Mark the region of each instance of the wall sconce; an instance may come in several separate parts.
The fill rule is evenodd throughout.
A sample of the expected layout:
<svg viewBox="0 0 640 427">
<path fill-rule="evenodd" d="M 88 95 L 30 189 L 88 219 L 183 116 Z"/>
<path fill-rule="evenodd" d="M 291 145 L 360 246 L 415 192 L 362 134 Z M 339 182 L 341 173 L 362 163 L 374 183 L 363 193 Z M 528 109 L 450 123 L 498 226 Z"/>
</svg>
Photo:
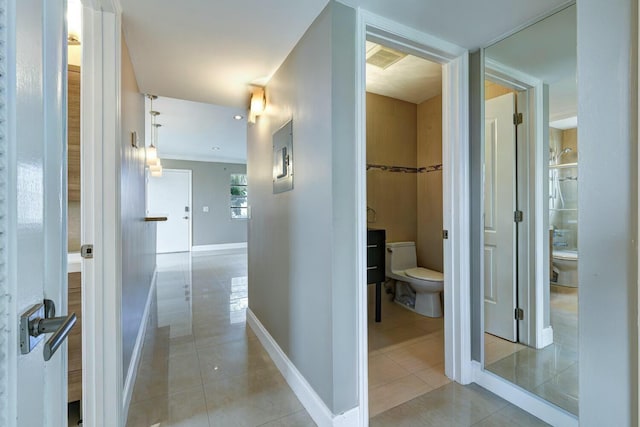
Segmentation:
<svg viewBox="0 0 640 427">
<path fill-rule="evenodd" d="M 263 114 L 266 108 L 266 96 L 264 87 L 260 87 L 254 86 L 252 90 L 249 112 L 248 122 L 254 124 L 256 121 L 257 116 Z"/>
<path fill-rule="evenodd" d="M 82 4 L 80 0 L 69 0 L 67 7 L 67 14 L 68 36 L 68 44 L 72 46 L 78 46 L 81 44 L 80 41 L 82 29 Z"/>
</svg>

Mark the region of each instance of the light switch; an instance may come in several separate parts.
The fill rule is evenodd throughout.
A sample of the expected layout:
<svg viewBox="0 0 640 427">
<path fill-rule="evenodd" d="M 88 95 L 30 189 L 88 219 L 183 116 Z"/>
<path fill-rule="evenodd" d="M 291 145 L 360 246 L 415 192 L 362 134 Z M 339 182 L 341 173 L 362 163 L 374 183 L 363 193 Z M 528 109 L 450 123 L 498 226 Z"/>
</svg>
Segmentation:
<svg viewBox="0 0 640 427">
<path fill-rule="evenodd" d="M 209 207 L 207 206 L 203 206 L 202 211 L 206 213 L 209 212 Z"/>
</svg>

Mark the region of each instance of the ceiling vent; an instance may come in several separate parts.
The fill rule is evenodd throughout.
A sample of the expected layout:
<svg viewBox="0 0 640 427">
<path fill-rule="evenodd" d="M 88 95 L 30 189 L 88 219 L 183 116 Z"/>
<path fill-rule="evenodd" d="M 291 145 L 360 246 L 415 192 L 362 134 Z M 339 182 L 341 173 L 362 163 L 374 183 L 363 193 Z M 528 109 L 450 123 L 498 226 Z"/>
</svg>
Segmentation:
<svg viewBox="0 0 640 427">
<path fill-rule="evenodd" d="M 370 49 L 367 53 L 366 61 L 367 63 L 380 68 L 384 70 L 402 59 L 408 55 L 396 50 L 378 45 L 376 46 Z"/>
</svg>

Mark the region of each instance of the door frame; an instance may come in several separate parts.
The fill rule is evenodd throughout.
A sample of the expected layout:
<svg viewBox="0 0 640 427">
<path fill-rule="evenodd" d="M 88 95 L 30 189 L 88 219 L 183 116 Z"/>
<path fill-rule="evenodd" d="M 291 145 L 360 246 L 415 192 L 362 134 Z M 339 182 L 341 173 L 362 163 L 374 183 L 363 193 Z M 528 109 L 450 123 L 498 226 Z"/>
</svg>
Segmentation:
<svg viewBox="0 0 640 427">
<path fill-rule="evenodd" d="M 366 61 L 365 43 L 367 38 L 405 52 L 443 64 L 443 204 L 444 208 L 443 225 L 449 232 L 450 239 L 443 241 L 445 280 L 445 375 L 460 383 L 467 384 L 473 380 L 471 358 L 470 299 L 470 213 L 469 158 L 469 54 L 467 50 L 451 43 L 359 8 L 357 14 L 356 127 L 356 189 L 358 212 L 356 220 L 358 249 L 356 265 L 357 270 L 358 360 L 360 425 L 368 426 L 368 368 L 366 258 L 366 75 L 365 67 Z"/>
<path fill-rule="evenodd" d="M 533 395 L 505 379 L 484 369 L 484 276 L 480 273 L 480 297 L 474 300 L 474 304 L 480 304 L 481 361 L 472 361 L 474 382 L 551 425 L 578 427 L 578 419 L 572 415 L 537 396 Z M 481 97 L 480 101 L 481 123 L 480 134 L 484 141 L 484 85 L 485 77 L 510 87 L 534 90 L 533 96 L 529 96 L 529 114 L 542 119 L 535 122 L 536 126 L 530 126 L 528 130 L 530 142 L 538 138 L 547 139 L 544 135 L 548 130 L 544 123 L 548 123 L 548 114 L 544 108 L 548 98 L 548 88 L 538 80 L 516 70 L 509 69 L 489 60 L 487 73 L 485 70 L 484 52 L 480 64 Z M 534 211 L 535 219 L 528 228 L 534 230 L 534 234 L 548 231 L 548 200 L 544 196 L 544 184 L 529 195 L 536 203 Z M 529 161 L 544 165 L 542 168 L 533 168 L 536 182 L 546 182 L 548 175 L 548 142 L 544 152 L 544 143 L 533 144 L 529 151 Z M 535 297 L 537 307 L 544 307 L 539 299 L 543 296 L 540 284 L 545 284 L 548 290 L 549 271 L 547 265 L 545 277 L 544 272 L 545 266 L 536 265 L 536 285 L 529 290 L 535 293 L 531 298 Z M 548 260 L 549 249 L 538 240 L 529 255 L 535 257 L 545 256 Z M 540 327 L 544 318 L 536 313 L 536 320 L 529 323 L 530 327 Z M 484 197 L 479 208 L 475 210 L 472 215 L 481 217 L 484 210 Z M 540 340 L 547 339 L 541 328 L 531 337 Z M 481 236 L 480 248 L 484 246 L 483 232 Z M 546 223 L 547 230 L 543 230 Z"/>
<path fill-rule="evenodd" d="M 163 169 L 163 173 L 168 172 L 172 172 L 185 173 L 188 175 L 189 179 L 188 197 L 189 209 L 188 216 L 189 214 L 188 247 L 188 251 L 191 252 L 193 245 L 193 199 L 192 201 L 193 193 L 193 171 L 190 169 L 185 169 L 173 168 L 167 169 Z M 148 168 L 145 173 L 145 184 L 146 188 L 145 193 L 145 211 L 148 211 L 149 201 L 149 193 L 148 188 L 149 184 L 150 174 Z M 156 247 L 156 253 L 157 251 L 157 245 Z"/>
<path fill-rule="evenodd" d="M 517 107 L 524 117 L 523 125 L 517 128 L 518 148 L 518 177 L 519 209 L 524 212 L 524 218 L 519 227 L 518 251 L 519 257 L 517 261 L 519 274 L 518 300 L 520 308 L 524 309 L 524 319 L 518 326 L 521 343 L 538 349 L 543 348 L 553 343 L 553 331 L 549 323 L 549 313 L 545 311 L 545 306 L 549 306 L 549 264 L 535 260 L 549 260 L 548 233 L 549 223 L 548 210 L 549 206 L 548 199 L 548 158 L 548 120 L 548 88 L 541 80 L 492 60 L 485 58 L 485 79 L 526 94 L 525 99 L 517 95 Z M 484 367 L 484 344 L 482 350 Z M 484 323 L 484 307 L 482 320 Z"/>
<path fill-rule="evenodd" d="M 81 128 L 82 146 L 81 213 L 82 221 L 81 242 L 93 244 L 94 259 L 82 259 L 82 290 L 83 324 L 82 333 L 83 387 L 83 418 L 85 425 L 104 426 L 107 419 L 117 427 L 124 424 L 124 411 L 122 350 L 121 303 L 122 280 L 121 275 L 121 216 L 120 207 L 121 131 L 120 108 L 121 78 L 121 10 L 118 0 L 83 0 L 83 46 L 81 84 Z"/>
</svg>

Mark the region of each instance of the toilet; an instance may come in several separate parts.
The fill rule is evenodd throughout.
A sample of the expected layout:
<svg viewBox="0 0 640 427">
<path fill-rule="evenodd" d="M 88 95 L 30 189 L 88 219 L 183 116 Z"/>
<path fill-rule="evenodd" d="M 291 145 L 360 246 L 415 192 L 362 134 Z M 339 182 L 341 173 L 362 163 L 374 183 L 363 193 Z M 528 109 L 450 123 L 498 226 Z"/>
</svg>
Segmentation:
<svg viewBox="0 0 640 427">
<path fill-rule="evenodd" d="M 578 251 L 554 249 L 552 255 L 554 269 L 558 274 L 555 284 L 571 287 L 578 287 Z"/>
<path fill-rule="evenodd" d="M 397 290 L 406 283 L 415 293 L 415 303 L 413 307 L 397 300 L 399 304 L 419 314 L 429 317 L 442 317 L 443 313 L 440 295 L 444 288 L 443 280 L 444 278 L 442 273 L 417 266 L 416 250 L 415 242 L 397 242 L 386 244 L 386 274 L 387 278 L 395 280 Z"/>
</svg>

